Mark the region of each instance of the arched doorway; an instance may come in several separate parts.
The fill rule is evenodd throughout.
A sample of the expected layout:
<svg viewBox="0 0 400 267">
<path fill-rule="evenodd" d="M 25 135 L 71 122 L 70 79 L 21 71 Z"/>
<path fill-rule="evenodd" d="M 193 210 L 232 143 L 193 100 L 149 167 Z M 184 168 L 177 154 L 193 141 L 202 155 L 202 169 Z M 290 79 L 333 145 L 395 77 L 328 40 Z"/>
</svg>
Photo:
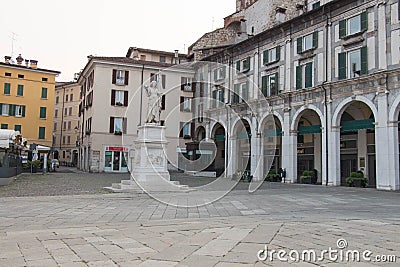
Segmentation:
<svg viewBox="0 0 400 267">
<path fill-rule="evenodd" d="M 282 153 L 282 125 L 278 117 L 273 116 L 273 120 L 269 120 L 263 123 L 262 135 L 263 137 L 262 141 L 263 153 L 263 175 L 264 179 L 270 172 L 272 178 L 272 174 L 279 174 L 279 169 L 282 168 L 281 151 Z"/>
<path fill-rule="evenodd" d="M 300 183 L 305 183 L 320 184 L 322 176 L 321 174 L 322 168 L 322 126 L 320 117 L 316 111 L 309 109 L 307 109 L 302 112 L 297 124 L 297 181 Z M 313 175 L 303 175 L 305 171 L 309 171 Z M 312 176 L 310 178 L 303 179 L 308 176 Z"/>
<path fill-rule="evenodd" d="M 236 146 L 236 167 L 233 171 L 237 173 L 239 171 L 241 172 L 246 171 L 251 172 L 250 156 L 251 158 L 251 128 L 249 122 L 244 119 L 240 119 L 236 124 L 234 128 L 233 135 L 236 141 L 234 145 Z"/>
<path fill-rule="evenodd" d="M 201 126 L 197 128 L 196 133 L 195 140 L 200 141 L 205 139 L 206 137 L 206 131 L 204 127 L 202 126 Z"/>
<path fill-rule="evenodd" d="M 373 112 L 368 105 L 360 101 L 351 101 L 345 108 L 340 118 L 340 184 L 344 186 L 346 185 L 346 178 L 349 177 L 352 172 L 361 171 L 368 180 L 368 185 L 371 187 L 376 187 L 376 168 L 375 145 L 375 120 Z"/>
<path fill-rule="evenodd" d="M 212 164 L 213 169 L 216 173 L 217 177 L 221 175 L 221 174 L 225 172 L 225 146 L 226 136 L 224 127 L 219 123 L 217 123 L 213 128 L 211 136 L 215 143 L 216 147 L 216 152 L 214 160 Z"/>
</svg>

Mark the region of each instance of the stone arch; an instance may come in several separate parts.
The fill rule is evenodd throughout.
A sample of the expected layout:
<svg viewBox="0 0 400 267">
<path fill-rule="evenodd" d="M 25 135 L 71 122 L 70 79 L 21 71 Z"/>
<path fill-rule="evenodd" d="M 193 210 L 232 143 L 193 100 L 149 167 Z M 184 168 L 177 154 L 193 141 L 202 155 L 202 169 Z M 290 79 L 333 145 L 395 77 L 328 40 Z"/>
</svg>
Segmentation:
<svg viewBox="0 0 400 267">
<path fill-rule="evenodd" d="M 400 95 L 396 97 L 396 98 L 391 106 L 389 113 L 389 121 L 397 121 L 399 116 L 400 108 Z"/>
<path fill-rule="evenodd" d="M 264 114 L 260 120 L 259 128 L 261 129 L 264 125 L 266 121 L 266 118 L 271 115 L 276 117 L 281 125 L 282 127 L 283 125 L 283 118 L 278 112 L 274 111 L 271 113 Z"/>
<path fill-rule="evenodd" d="M 363 96 L 356 96 L 355 98 L 353 97 L 349 97 L 343 100 L 336 108 L 334 113 L 332 117 L 332 127 L 335 127 L 340 126 L 341 117 L 343 113 L 350 104 L 355 102 L 358 101 L 363 103 L 367 105 L 371 110 L 374 116 L 375 120 L 377 119 L 377 111 L 378 113 L 376 106 L 370 100 Z"/>
<path fill-rule="evenodd" d="M 210 126 L 210 137 L 212 137 L 214 135 L 217 128 L 216 126 L 219 125 L 222 127 L 223 127 L 224 131 L 227 132 L 227 128 L 225 123 L 221 121 L 214 121 Z"/>
<path fill-rule="evenodd" d="M 239 122 L 240 121 L 244 120 L 249 124 L 251 131 L 252 136 L 254 136 L 256 135 L 255 128 L 252 123 L 250 119 L 246 117 L 240 118 L 242 117 L 239 117 L 235 119 L 235 120 L 232 124 L 232 126 L 230 132 L 230 136 L 234 136 L 235 132 L 236 129 Z"/>
<path fill-rule="evenodd" d="M 298 126 L 298 124 L 302 116 L 305 111 L 310 110 L 314 111 L 318 114 L 322 127 L 325 128 L 325 123 L 324 116 L 321 110 L 314 105 L 308 105 L 307 107 L 303 106 L 299 109 L 298 109 L 293 117 L 294 118 L 292 121 L 290 129 L 292 131 L 296 131 Z"/>
<path fill-rule="evenodd" d="M 203 131 L 205 135 L 206 131 L 206 130 L 204 126 L 201 126 L 197 127 L 197 128 L 195 132 L 195 138 L 198 139 L 200 139 L 198 137 L 201 131 Z M 199 141 L 201 140 L 197 140 Z"/>
</svg>

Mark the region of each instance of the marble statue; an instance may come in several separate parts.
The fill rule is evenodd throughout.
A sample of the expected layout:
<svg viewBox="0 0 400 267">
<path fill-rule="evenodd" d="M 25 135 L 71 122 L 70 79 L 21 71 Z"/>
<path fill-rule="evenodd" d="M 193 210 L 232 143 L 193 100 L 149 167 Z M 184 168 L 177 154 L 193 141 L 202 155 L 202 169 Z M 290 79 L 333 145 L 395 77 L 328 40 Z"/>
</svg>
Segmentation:
<svg viewBox="0 0 400 267">
<path fill-rule="evenodd" d="M 160 121 L 161 105 L 162 87 L 159 74 L 158 76 L 157 74 L 156 80 L 152 81 L 148 87 L 146 84 L 145 88 L 148 98 L 149 96 L 148 111 L 147 116 L 146 123 L 159 123 Z"/>
</svg>

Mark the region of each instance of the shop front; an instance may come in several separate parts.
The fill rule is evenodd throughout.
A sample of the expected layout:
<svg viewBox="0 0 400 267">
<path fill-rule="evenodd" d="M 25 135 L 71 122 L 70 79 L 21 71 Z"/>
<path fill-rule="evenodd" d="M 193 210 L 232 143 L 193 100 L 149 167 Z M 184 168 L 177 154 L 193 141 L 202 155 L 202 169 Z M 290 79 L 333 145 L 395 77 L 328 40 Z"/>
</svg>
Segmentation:
<svg viewBox="0 0 400 267">
<path fill-rule="evenodd" d="M 109 172 L 128 172 L 128 156 L 129 148 L 120 146 L 107 146 L 105 147 L 104 156 L 104 163 L 105 163 L 104 167 L 104 171 Z"/>
</svg>

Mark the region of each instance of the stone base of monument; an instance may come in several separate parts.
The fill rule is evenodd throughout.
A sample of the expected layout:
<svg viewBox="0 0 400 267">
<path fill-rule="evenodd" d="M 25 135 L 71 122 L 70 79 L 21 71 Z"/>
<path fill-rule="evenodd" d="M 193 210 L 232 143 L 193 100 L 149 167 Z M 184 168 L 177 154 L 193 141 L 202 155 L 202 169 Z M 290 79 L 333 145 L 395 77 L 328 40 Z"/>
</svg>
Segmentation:
<svg viewBox="0 0 400 267">
<path fill-rule="evenodd" d="M 114 184 L 110 187 L 105 187 L 105 189 L 114 192 L 171 192 L 176 191 L 189 190 L 189 187 L 184 185 L 179 185 L 180 182 L 170 181 L 170 176 L 167 167 L 167 161 L 165 153 L 164 153 L 167 143 L 165 136 L 165 127 L 154 124 L 147 123 L 139 128 L 138 138 L 134 141 L 133 148 L 133 155 L 131 176 L 131 180 L 124 180 L 120 183 Z"/>
</svg>

